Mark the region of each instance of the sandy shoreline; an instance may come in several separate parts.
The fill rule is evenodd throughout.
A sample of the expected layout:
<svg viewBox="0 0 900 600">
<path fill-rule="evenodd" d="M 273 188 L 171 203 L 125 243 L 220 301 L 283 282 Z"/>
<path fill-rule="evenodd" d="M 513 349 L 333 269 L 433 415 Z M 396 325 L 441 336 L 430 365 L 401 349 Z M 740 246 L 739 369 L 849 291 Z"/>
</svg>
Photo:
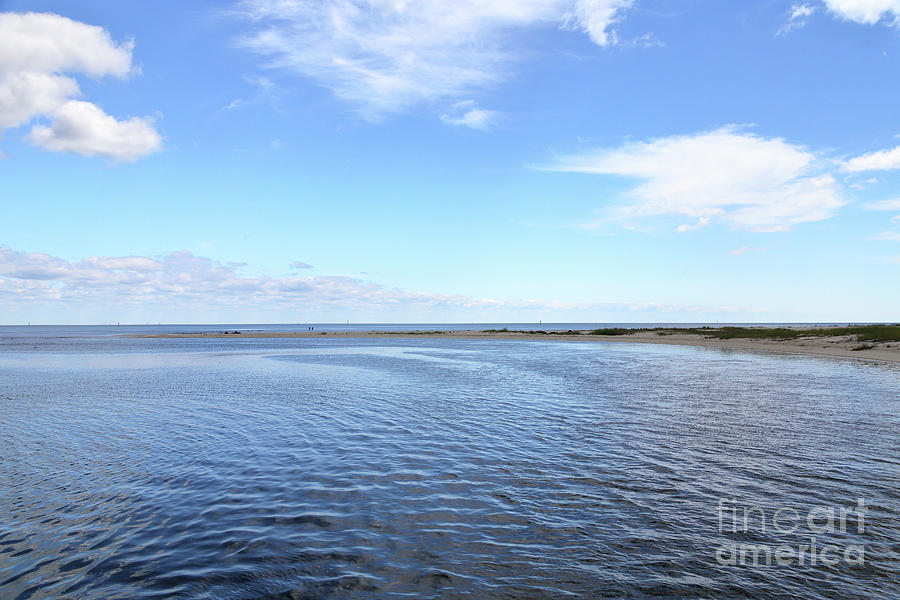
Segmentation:
<svg viewBox="0 0 900 600">
<path fill-rule="evenodd" d="M 374 330 L 355 332 L 243 332 L 239 334 L 229 333 L 181 333 L 136 335 L 128 337 L 153 338 L 377 338 L 443 338 L 566 341 L 604 343 L 639 343 L 694 346 L 729 350 L 812 355 L 859 359 L 896 363 L 900 363 L 900 342 L 877 343 L 870 349 L 854 350 L 860 344 L 853 336 L 807 337 L 788 340 L 753 339 L 739 338 L 725 339 L 709 338 L 699 334 L 676 333 L 663 335 L 650 331 L 640 331 L 630 334 L 616 336 L 558 333 L 545 334 L 508 332 L 489 332 L 474 330 L 435 332 L 387 332 Z"/>
</svg>

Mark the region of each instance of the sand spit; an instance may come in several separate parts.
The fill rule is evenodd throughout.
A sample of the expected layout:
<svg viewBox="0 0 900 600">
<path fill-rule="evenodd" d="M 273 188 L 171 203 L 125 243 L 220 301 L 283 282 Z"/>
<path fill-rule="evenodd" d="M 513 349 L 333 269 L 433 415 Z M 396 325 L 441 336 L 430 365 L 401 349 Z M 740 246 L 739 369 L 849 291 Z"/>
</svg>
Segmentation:
<svg viewBox="0 0 900 600">
<path fill-rule="evenodd" d="M 604 343 L 640 343 L 695 346 L 740 351 L 757 351 L 773 353 L 805 354 L 900 363 L 900 342 L 879 342 L 862 344 L 853 336 L 820 336 L 800 337 L 788 340 L 735 338 L 722 339 L 705 336 L 701 333 L 662 333 L 655 331 L 639 331 L 623 335 L 595 335 L 588 332 L 560 332 L 538 333 L 470 330 L 452 331 L 390 332 L 373 330 L 353 332 L 239 332 L 150 334 L 130 336 L 145 338 L 201 338 L 205 339 L 226 338 L 348 338 L 443 338 L 564 341 Z"/>
</svg>

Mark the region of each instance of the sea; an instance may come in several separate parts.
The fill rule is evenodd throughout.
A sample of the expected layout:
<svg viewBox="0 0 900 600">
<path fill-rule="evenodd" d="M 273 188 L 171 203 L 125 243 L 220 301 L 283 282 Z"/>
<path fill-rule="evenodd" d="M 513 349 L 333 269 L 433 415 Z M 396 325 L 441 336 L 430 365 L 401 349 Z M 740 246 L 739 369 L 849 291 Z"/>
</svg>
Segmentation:
<svg viewBox="0 0 900 600">
<path fill-rule="evenodd" d="M 134 334 L 206 332 L 500 329 L 591 329 L 609 324 L 346 324 L 0 326 L 0 598 L 146 599 L 703 598 L 900 598 L 900 365 L 861 360 L 650 344 L 393 336 L 382 338 L 140 338 Z"/>
</svg>

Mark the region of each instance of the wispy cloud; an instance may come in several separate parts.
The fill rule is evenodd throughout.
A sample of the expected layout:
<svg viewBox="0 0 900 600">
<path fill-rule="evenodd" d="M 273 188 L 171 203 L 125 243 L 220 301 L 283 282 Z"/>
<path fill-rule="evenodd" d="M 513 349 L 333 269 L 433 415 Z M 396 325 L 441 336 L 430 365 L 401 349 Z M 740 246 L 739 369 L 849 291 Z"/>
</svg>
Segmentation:
<svg viewBox="0 0 900 600">
<path fill-rule="evenodd" d="M 246 77 L 245 79 L 254 89 L 254 93 L 247 97 L 237 97 L 224 106 L 224 110 L 233 110 L 251 105 L 263 100 L 272 101 L 275 89 L 275 85 L 273 81 L 266 77 Z"/>
<path fill-rule="evenodd" d="M 446 124 L 456 126 L 461 126 L 484 131 L 490 129 L 500 116 L 498 112 L 480 108 L 472 101 L 462 101 L 453 105 L 449 111 L 441 116 L 441 120 Z"/>
<path fill-rule="evenodd" d="M 900 169 L 900 146 L 894 148 L 876 151 L 864 154 L 845 161 L 841 164 L 841 170 L 847 172 L 856 172 L 890 170 Z"/>
<path fill-rule="evenodd" d="M 649 32 L 630 39 L 619 42 L 622 47 L 633 48 L 662 48 L 666 47 L 666 43 L 656 37 L 654 33 Z"/>
<path fill-rule="evenodd" d="M 879 256 L 877 257 L 857 257 L 858 261 L 876 264 L 900 264 L 900 256 Z"/>
<path fill-rule="evenodd" d="M 879 240 L 900 241 L 900 232 L 894 231 L 884 231 L 874 234 L 868 238 L 871 240 Z"/>
<path fill-rule="evenodd" d="M 755 247 L 748 246 L 744 245 L 730 252 L 735 256 L 742 256 L 749 253 L 754 252 L 764 252 L 769 250 L 769 246 Z"/>
<path fill-rule="evenodd" d="M 876 178 L 869 178 L 862 180 L 853 182 L 848 184 L 848 187 L 855 189 L 860 190 L 866 189 L 867 187 L 878 183 L 879 180 Z"/>
<path fill-rule="evenodd" d="M 717 222 L 752 231 L 785 231 L 801 223 L 828 219 L 846 202 L 834 177 L 822 169 L 819 158 L 808 150 L 779 138 L 765 138 L 741 131 L 734 127 L 725 127 L 715 131 L 629 143 L 617 148 L 600 149 L 566 157 L 551 166 L 550 170 L 632 178 L 638 181 L 619 203 L 608 208 L 608 219 L 619 220 L 664 216 L 690 217 L 694 222 L 678 226 L 679 231 L 686 232 Z"/>
<path fill-rule="evenodd" d="M 891 199 L 879 201 L 871 202 L 864 205 L 868 210 L 891 211 L 895 210 L 900 211 L 900 197 L 895 199 Z"/>
<path fill-rule="evenodd" d="M 0 131 L 24 125 L 39 117 L 51 118 L 49 126 L 35 125 L 27 139 L 36 145 L 48 150 L 103 157 L 116 161 L 131 161 L 158 150 L 163 142 L 149 118 L 139 116 L 120 121 L 105 113 L 99 106 L 83 100 L 76 100 L 81 94 L 78 82 L 63 73 L 79 73 L 92 77 L 110 76 L 124 79 L 135 73 L 131 60 L 133 42 L 115 43 L 105 30 L 53 14 L 23 13 L 0 13 Z"/>
<path fill-rule="evenodd" d="M 579 29 L 587 33 L 594 42 L 601 46 L 606 46 L 617 42 L 617 36 L 615 31 L 611 29 L 611 25 L 621 18 L 622 11 L 628 8 L 633 4 L 633 0 L 576 0 L 563 16 L 565 25 Z"/>
<path fill-rule="evenodd" d="M 232 13 L 252 23 L 252 30 L 238 40 L 238 45 L 266 58 L 268 66 L 293 71 L 332 91 L 335 96 L 351 105 L 363 117 L 374 121 L 419 104 L 459 99 L 506 79 L 511 68 L 525 52 L 517 40 L 522 33 L 541 26 L 562 26 L 586 32 L 601 47 L 615 43 L 614 25 L 633 0 L 519 0 L 496 2 L 477 0 L 435 0 L 424 2 L 385 0 L 243 0 L 235 5 Z"/>
<path fill-rule="evenodd" d="M 776 35 L 785 35 L 794 29 L 802 28 L 806 25 L 809 18 L 816 12 L 817 8 L 809 3 L 793 4 L 789 13 L 787 22 L 779 28 Z"/>
<path fill-rule="evenodd" d="M 869 210 L 884 211 L 900 211 L 900 198 L 891 199 L 867 203 L 863 206 Z M 900 232 L 894 231 L 883 231 L 873 235 L 868 239 L 873 240 L 889 240 L 900 241 Z M 896 214 L 891 220 L 900 224 L 900 214 Z"/>
<path fill-rule="evenodd" d="M 883 23 L 893 26 L 900 26 L 900 0 L 821 0 L 821 3 L 804 2 L 791 5 L 787 20 L 778 30 L 776 34 L 780 36 L 785 35 L 791 31 L 805 26 L 811 16 L 824 6 L 825 10 L 840 19 L 866 25 L 872 25 Z"/>
<path fill-rule="evenodd" d="M 711 217 L 705 216 L 700 218 L 693 224 L 682 224 L 676 227 L 676 231 L 680 233 L 684 233 L 698 230 L 708 226 L 711 220 Z"/>
</svg>

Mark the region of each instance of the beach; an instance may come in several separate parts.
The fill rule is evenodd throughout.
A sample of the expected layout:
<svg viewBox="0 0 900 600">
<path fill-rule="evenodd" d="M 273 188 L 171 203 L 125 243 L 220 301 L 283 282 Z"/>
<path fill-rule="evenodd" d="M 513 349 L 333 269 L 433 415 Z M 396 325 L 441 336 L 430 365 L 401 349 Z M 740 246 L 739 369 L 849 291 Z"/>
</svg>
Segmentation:
<svg viewBox="0 0 900 600">
<path fill-rule="evenodd" d="M 334 338 L 419 338 L 426 337 L 467 339 L 564 341 L 602 343 L 627 343 L 693 346 L 724 350 L 813 355 L 900 363 L 900 342 L 884 342 L 862 343 L 852 335 L 801 337 L 789 340 L 736 338 L 724 339 L 710 337 L 700 330 L 696 333 L 661 333 L 656 331 L 635 329 L 633 333 L 618 335 L 595 335 L 587 331 L 553 331 L 539 332 L 480 330 L 399 332 L 374 330 L 368 331 L 311 331 L 307 332 L 273 331 L 262 332 L 233 330 L 229 332 L 145 334 L 134 337 L 153 338 Z"/>
</svg>

